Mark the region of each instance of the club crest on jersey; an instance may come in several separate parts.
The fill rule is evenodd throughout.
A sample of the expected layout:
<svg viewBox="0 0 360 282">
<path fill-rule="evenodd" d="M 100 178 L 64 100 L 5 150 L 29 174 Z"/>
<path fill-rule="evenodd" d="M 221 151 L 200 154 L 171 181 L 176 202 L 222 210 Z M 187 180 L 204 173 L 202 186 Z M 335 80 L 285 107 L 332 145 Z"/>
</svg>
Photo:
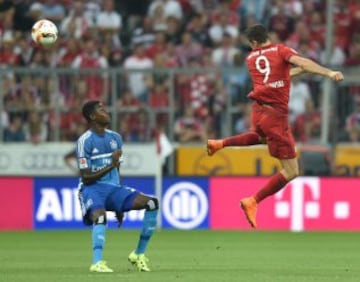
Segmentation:
<svg viewBox="0 0 360 282">
<path fill-rule="evenodd" d="M 111 149 L 116 150 L 118 148 L 116 140 L 112 139 L 110 142 L 110 145 Z"/>
<path fill-rule="evenodd" d="M 80 158 L 79 161 L 79 167 L 80 169 L 84 169 L 88 167 L 86 158 Z"/>
</svg>

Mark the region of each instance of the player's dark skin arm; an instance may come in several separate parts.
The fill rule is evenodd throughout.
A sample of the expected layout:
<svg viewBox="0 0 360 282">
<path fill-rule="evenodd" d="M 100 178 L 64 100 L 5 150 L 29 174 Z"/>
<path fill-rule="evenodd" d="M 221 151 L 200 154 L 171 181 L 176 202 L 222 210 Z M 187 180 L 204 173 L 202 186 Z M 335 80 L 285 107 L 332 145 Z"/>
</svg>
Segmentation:
<svg viewBox="0 0 360 282">
<path fill-rule="evenodd" d="M 86 185 L 90 185 L 98 180 L 113 169 L 118 168 L 120 164 L 119 162 L 122 152 L 121 150 L 117 150 L 112 153 L 112 163 L 109 165 L 100 170 L 95 172 L 91 172 L 91 168 L 87 169 L 80 170 L 80 174 L 82 178 L 82 182 Z"/>
</svg>

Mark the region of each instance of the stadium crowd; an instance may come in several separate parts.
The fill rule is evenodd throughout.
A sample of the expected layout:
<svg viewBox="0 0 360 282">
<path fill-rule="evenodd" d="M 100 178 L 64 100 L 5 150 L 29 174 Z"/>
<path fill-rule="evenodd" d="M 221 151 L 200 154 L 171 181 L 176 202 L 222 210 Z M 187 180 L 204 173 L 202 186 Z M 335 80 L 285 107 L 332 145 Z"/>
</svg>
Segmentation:
<svg viewBox="0 0 360 282">
<path fill-rule="evenodd" d="M 30 141 L 35 143 L 54 140 L 53 132 L 56 125 L 55 110 L 60 105 L 60 140 L 73 141 L 87 127 L 79 111 L 85 100 L 99 99 L 119 110 L 117 128 L 128 142 L 148 141 L 152 139 L 154 129 L 158 127 L 174 130 L 176 140 L 182 142 L 204 141 L 208 138 L 220 137 L 224 112 L 229 111 L 228 104 L 234 111 L 232 126 L 233 133 L 240 133 L 249 129 L 249 100 L 245 97 L 251 88 L 245 60 L 248 49 L 243 32 L 248 26 L 258 22 L 265 24 L 270 29 L 272 42 L 283 42 L 296 50 L 301 54 L 321 63 L 325 64 L 326 1 L 318 0 L 129 0 L 112 0 L 44 0 L 36 2 L 28 0 L 0 0 L 0 65 L 3 69 L 1 89 L 3 102 L 3 111 L 1 115 L 4 142 L 15 142 Z M 318 80 L 307 76 L 293 80 L 290 101 L 290 120 L 295 136 L 299 142 L 310 143 L 319 140 L 321 125 L 321 86 Z M 331 65 L 338 67 L 351 67 L 360 65 L 360 0 L 335 0 L 334 14 L 335 22 L 333 47 L 330 58 Z M 336 122 L 337 128 L 346 128 L 337 137 L 339 141 L 360 142 L 360 85 L 346 88 L 350 103 L 348 110 Z M 33 24 L 44 17 L 56 23 L 60 31 L 58 43 L 50 49 L 43 49 L 34 45 L 30 37 L 30 31 Z M 16 73 L 9 67 L 25 67 L 31 71 L 41 67 L 82 69 L 95 68 L 102 72 L 83 75 L 63 74 L 56 77 L 48 73 L 40 75 L 29 72 Z M 116 77 L 116 102 L 112 94 L 112 78 L 106 70 L 110 67 L 123 68 Z M 174 124 L 169 125 L 169 110 L 176 112 Z M 154 121 L 148 117 L 151 111 L 157 112 Z M 209 71 L 193 72 L 198 67 Z M 174 76 L 169 71 L 164 70 L 175 69 Z M 237 70 L 227 73 L 226 68 Z M 149 71 L 131 72 L 136 69 Z"/>
</svg>

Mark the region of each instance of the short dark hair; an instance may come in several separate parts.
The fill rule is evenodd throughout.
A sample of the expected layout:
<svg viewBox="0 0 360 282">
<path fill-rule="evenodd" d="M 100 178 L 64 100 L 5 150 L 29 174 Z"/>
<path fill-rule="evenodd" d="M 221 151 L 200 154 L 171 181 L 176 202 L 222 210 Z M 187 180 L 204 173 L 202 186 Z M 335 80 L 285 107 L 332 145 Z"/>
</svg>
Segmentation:
<svg viewBox="0 0 360 282">
<path fill-rule="evenodd" d="M 255 24 L 247 29 L 246 31 L 246 35 L 248 39 L 250 42 L 255 41 L 259 44 L 265 43 L 268 39 L 268 33 L 266 27 L 261 24 Z"/>
<path fill-rule="evenodd" d="M 91 117 L 90 117 L 94 112 L 96 109 L 96 108 L 100 103 L 100 101 L 96 100 L 92 100 L 85 103 L 82 108 L 82 112 L 83 116 L 87 121 L 87 122 L 91 122 Z"/>
</svg>

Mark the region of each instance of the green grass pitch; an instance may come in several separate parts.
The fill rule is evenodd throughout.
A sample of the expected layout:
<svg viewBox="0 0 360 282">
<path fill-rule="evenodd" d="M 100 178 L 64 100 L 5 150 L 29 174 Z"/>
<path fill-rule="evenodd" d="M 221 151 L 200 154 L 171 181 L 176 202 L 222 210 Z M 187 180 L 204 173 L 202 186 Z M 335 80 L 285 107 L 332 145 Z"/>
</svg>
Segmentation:
<svg viewBox="0 0 360 282">
<path fill-rule="evenodd" d="M 136 244 L 139 230 L 108 230 L 104 258 L 116 272 L 109 274 L 90 274 L 88 270 L 91 260 L 91 230 L 71 231 L 4 232 L 0 232 L 0 282 L 50 282 L 54 281 L 75 282 L 109 281 L 164 282 L 195 281 L 218 282 L 245 281 L 278 282 L 347 281 L 360 281 L 360 234 L 353 232 L 315 232 L 301 233 L 279 232 L 211 231 L 206 230 L 186 231 L 166 230 L 158 231 L 153 237 L 147 253 L 152 273 L 138 273 L 127 261 L 127 256 Z"/>
</svg>

